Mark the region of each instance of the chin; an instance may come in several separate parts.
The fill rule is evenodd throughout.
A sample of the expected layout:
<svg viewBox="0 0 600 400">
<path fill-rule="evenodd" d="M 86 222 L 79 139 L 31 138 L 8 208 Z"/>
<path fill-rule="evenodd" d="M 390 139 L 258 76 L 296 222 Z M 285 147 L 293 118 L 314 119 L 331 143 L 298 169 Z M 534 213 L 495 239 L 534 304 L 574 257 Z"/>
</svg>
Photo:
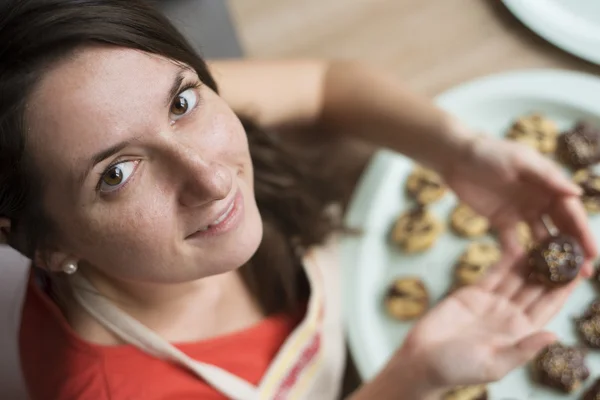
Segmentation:
<svg viewBox="0 0 600 400">
<path fill-rule="evenodd" d="M 213 268 L 209 268 L 209 271 L 204 269 L 205 276 L 221 274 L 235 270 L 246 264 L 257 251 L 262 241 L 263 233 L 263 226 L 261 217 L 256 207 L 252 212 L 248 212 L 242 228 L 234 235 L 219 247 L 214 249 L 217 253 L 212 264 Z M 200 260 L 199 265 L 206 263 L 206 260 Z"/>
</svg>

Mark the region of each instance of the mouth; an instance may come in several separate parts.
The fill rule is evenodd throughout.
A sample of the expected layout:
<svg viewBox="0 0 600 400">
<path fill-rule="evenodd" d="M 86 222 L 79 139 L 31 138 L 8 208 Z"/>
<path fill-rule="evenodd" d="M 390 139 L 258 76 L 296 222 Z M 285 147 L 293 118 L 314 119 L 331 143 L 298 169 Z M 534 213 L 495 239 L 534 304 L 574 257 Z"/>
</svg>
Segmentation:
<svg viewBox="0 0 600 400">
<path fill-rule="evenodd" d="M 202 227 L 185 239 L 190 239 L 215 236 L 224 234 L 232 230 L 238 226 L 242 219 L 243 211 L 243 196 L 240 189 L 238 189 L 237 193 L 227 206 L 214 221 L 207 225 Z"/>
</svg>

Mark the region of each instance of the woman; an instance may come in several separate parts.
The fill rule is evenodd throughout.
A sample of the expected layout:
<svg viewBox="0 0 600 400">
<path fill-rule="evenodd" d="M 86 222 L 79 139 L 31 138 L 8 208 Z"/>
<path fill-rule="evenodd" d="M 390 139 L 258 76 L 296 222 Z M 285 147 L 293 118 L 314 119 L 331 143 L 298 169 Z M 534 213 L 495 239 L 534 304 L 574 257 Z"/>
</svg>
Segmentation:
<svg viewBox="0 0 600 400">
<path fill-rule="evenodd" d="M 516 247 L 512 233 L 516 221 L 527 220 L 540 236 L 540 215 L 549 214 L 559 228 L 578 237 L 590 261 L 596 252 L 578 196 L 579 192 L 550 161 L 519 145 L 477 135 L 385 75 L 349 62 L 216 62 L 208 67 L 167 20 L 140 0 L 12 0 L 0 11 L 0 226 L 5 241 L 32 259 L 36 266 L 24 305 L 20 344 L 24 375 L 32 399 L 175 399 L 270 398 L 437 399 L 450 387 L 495 381 L 527 361 L 555 338 L 542 327 L 559 309 L 576 283 L 554 291 L 525 281 L 521 251 Z M 324 179 L 308 158 L 287 149 L 270 129 L 302 126 L 361 138 L 406 154 L 441 173 L 455 193 L 489 218 L 502 233 L 505 257 L 481 283 L 454 293 L 422 318 L 379 376 L 349 393 L 342 393 L 345 359 L 334 249 L 340 226 L 327 212 L 338 199 L 338 182 Z M 590 275 L 589 262 L 582 275 Z"/>
</svg>

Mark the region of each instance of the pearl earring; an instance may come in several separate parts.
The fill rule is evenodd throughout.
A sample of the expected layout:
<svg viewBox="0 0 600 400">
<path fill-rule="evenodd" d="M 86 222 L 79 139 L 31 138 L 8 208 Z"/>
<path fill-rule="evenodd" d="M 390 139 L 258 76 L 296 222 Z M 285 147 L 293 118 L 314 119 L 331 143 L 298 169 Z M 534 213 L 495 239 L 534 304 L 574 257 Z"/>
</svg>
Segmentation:
<svg viewBox="0 0 600 400">
<path fill-rule="evenodd" d="M 63 265 L 62 269 L 64 273 L 70 275 L 74 274 L 78 270 L 78 266 L 76 262 L 74 261 L 68 261 Z"/>
</svg>

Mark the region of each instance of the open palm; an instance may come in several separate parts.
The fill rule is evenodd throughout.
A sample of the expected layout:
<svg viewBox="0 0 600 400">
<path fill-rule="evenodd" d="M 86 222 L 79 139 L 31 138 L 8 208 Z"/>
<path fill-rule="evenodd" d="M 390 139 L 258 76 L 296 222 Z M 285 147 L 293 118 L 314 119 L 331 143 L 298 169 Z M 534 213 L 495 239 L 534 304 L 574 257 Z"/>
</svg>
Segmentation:
<svg viewBox="0 0 600 400">
<path fill-rule="evenodd" d="M 522 253 L 506 253 L 503 258 L 479 284 L 460 289 L 442 301 L 420 320 L 412 329 L 405 343 L 420 349 L 435 386 L 450 386 L 486 383 L 498 380 L 514 369 L 528 362 L 542 349 L 555 340 L 554 334 L 542 330 L 546 323 L 558 312 L 577 283 L 579 279 L 564 287 L 551 289 L 529 279 L 525 259 Z"/>
<path fill-rule="evenodd" d="M 526 221 L 537 236 L 544 234 L 545 230 L 541 222 L 541 215 L 548 215 L 560 231 L 570 234 L 579 240 L 586 254 L 588 261 L 596 256 L 596 247 L 588 223 L 588 218 L 579 198 L 580 189 L 566 177 L 557 164 L 534 150 L 522 144 L 487 136 L 483 136 L 474 141 L 466 156 L 444 173 L 444 179 L 461 200 L 468 204 L 479 213 L 489 218 L 492 225 L 500 231 L 503 240 L 511 240 L 516 224 L 520 221 Z"/>
</svg>

